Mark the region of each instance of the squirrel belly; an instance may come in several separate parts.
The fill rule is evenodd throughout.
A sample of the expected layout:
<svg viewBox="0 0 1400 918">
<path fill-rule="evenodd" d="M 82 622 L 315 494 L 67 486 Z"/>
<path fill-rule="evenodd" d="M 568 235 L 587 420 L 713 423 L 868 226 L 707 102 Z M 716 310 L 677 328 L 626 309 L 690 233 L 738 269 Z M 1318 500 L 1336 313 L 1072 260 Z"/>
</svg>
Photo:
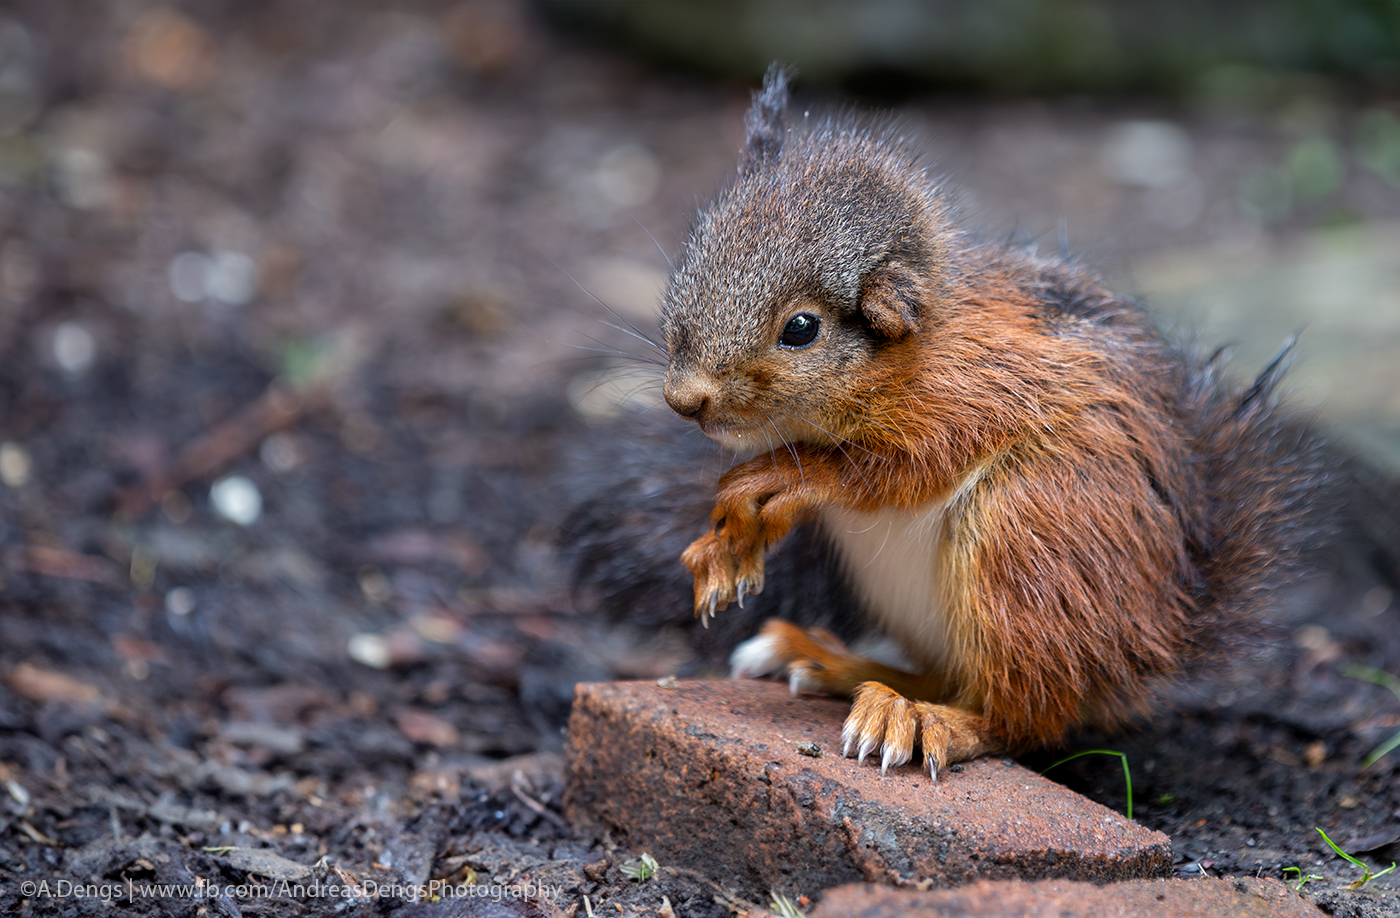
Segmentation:
<svg viewBox="0 0 1400 918">
<path fill-rule="evenodd" d="M 925 670 L 947 670 L 955 664 L 954 637 L 949 617 L 947 585 L 939 582 L 940 559 L 945 546 L 948 500 L 941 500 L 910 510 L 892 507 L 865 513 L 835 505 L 820 512 L 820 526 L 832 544 L 869 623 L 893 639 L 910 663 Z"/>
</svg>

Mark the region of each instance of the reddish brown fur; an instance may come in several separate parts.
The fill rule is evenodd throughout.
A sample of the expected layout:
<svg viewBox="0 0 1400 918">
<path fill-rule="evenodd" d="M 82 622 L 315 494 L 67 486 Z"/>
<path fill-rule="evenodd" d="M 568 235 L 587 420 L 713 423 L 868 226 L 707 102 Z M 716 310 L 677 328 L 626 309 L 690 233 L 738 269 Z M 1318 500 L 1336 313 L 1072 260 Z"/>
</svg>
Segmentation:
<svg viewBox="0 0 1400 918">
<path fill-rule="evenodd" d="M 1147 466 L 1161 479 L 1181 478 L 1190 453 L 1151 393 L 1151 378 L 1132 379 L 1143 392 L 1135 393 L 1109 373 L 1103 356 L 1071 339 L 1046 336 L 1035 328 L 1031 306 L 1009 278 L 991 275 L 944 305 L 940 327 L 904 337 L 861 379 L 849 381 L 847 402 L 830 413 L 843 421 L 840 433 L 855 449 L 797 444 L 794 452 L 777 449 L 740 464 L 721 478 L 714 516 L 717 529 L 686 552 L 703 605 L 717 568 L 727 574 L 733 558 L 738 578 L 760 565 L 762 553 L 810 511 L 831 501 L 866 511 L 893 505 L 912 508 L 944 496 L 972 467 L 989 466 L 976 488 L 956 504 L 950 527 L 955 548 L 943 578 L 952 590 L 952 616 L 961 647 L 953 696 L 928 698 L 983 712 L 993 730 L 1013 745 L 1052 743 L 1087 714 L 1095 722 L 1115 724 L 1142 707 L 1149 695 L 1143 681 L 1176 669 L 1184 652 L 1191 599 L 1181 590 L 1183 532 L 1143 477 Z M 771 386 L 778 400 L 806 381 L 789 378 Z M 1113 575 L 1086 582 L 1085 570 L 1113 571 Z"/>
<path fill-rule="evenodd" d="M 936 569 L 948 646 L 905 646 L 922 671 L 908 675 L 866 661 L 791 626 L 769 630 L 777 656 L 810 684 L 846 694 L 875 679 L 928 704 L 915 708 L 864 688 L 851 718 L 871 735 L 909 732 L 883 717 L 919 723 L 931 763 L 964 753 L 1055 743 L 1080 723 L 1114 727 L 1149 708 L 1153 681 L 1180 670 L 1262 598 L 1296 553 L 1295 528 L 1315 487 L 1314 440 L 1274 414 L 1268 387 L 1244 396 L 1159 339 L 1140 308 L 1097 287 L 1087 275 L 1033 257 L 969 246 L 947 222 L 934 190 L 881 142 L 849 129 L 800 148 L 786 161 L 771 147 L 747 166 L 744 180 L 703 217 L 668 293 L 666 396 L 675 408 L 724 441 L 768 447 L 721 477 L 709 531 L 682 556 L 695 578 L 696 611 L 702 615 L 762 588 L 764 553 L 797 523 L 833 506 L 869 513 L 943 506 Z M 823 337 L 798 349 L 779 346 L 784 324 L 801 311 L 820 318 Z M 857 229 L 844 201 L 875 188 Z M 879 207 L 891 207 L 887 237 L 880 236 Z M 825 222 L 841 228 L 826 238 L 813 231 Z M 855 252 L 845 268 L 830 252 Z"/>
</svg>

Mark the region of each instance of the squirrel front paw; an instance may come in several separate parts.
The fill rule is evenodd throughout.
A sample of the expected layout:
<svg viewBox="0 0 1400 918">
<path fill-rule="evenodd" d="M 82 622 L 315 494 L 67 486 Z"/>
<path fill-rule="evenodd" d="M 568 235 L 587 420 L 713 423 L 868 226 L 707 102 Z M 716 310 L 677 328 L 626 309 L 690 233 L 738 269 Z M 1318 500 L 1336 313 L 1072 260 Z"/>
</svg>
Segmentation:
<svg viewBox="0 0 1400 918">
<path fill-rule="evenodd" d="M 762 552 L 757 546 L 738 554 L 716 530 L 712 530 L 691 544 L 682 555 L 681 560 L 694 576 L 694 610 L 707 628 L 710 618 L 736 600 L 742 608 L 745 596 L 762 592 L 764 581 L 764 560 Z"/>
<path fill-rule="evenodd" d="M 878 748 L 881 754 L 882 774 L 892 765 L 901 765 L 911 760 L 916 739 L 923 752 L 925 765 L 935 783 L 939 773 L 947 764 L 1002 750 L 1003 746 L 988 735 L 983 719 L 975 714 L 949 706 L 910 700 L 878 682 L 866 682 L 858 687 L 842 733 L 844 755 L 856 754 L 859 763 Z"/>
</svg>

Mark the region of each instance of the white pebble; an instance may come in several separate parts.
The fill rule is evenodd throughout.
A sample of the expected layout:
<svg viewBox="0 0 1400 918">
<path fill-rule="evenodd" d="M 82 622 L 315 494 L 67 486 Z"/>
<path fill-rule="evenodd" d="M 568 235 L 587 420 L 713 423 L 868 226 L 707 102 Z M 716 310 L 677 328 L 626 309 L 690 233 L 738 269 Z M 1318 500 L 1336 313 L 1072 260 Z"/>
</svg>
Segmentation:
<svg viewBox="0 0 1400 918">
<path fill-rule="evenodd" d="M 192 251 L 180 252 L 173 258 L 168 268 L 168 280 L 172 294 L 180 301 L 188 303 L 200 302 L 208 295 L 207 279 L 211 266 L 211 260 L 206 255 Z"/>
<path fill-rule="evenodd" d="M 31 473 L 31 461 L 27 448 L 15 442 L 5 442 L 0 448 L 0 479 L 7 487 L 14 488 L 22 487 L 29 481 Z"/>
<path fill-rule="evenodd" d="M 171 614 L 182 617 L 188 615 L 196 608 L 197 600 L 194 590 L 188 587 L 175 587 L 168 591 L 165 597 L 165 608 Z"/>
<path fill-rule="evenodd" d="M 110 168 L 105 158 L 95 151 L 78 147 L 70 147 L 58 151 L 53 161 L 53 173 L 55 189 L 62 202 L 79 209 L 90 210 L 105 206 L 111 198 Z"/>
<path fill-rule="evenodd" d="M 641 205 L 650 200 L 658 189 L 661 178 L 661 167 L 654 154 L 646 148 L 637 144 L 625 144 L 610 151 L 602 157 L 594 174 L 594 181 L 598 190 L 606 201 L 615 209 L 624 209 Z"/>
<path fill-rule="evenodd" d="M 248 478 L 238 475 L 233 475 L 219 480 L 211 487 L 210 498 L 215 510 L 222 516 L 231 521 L 244 526 L 250 525 L 258 519 L 262 510 L 262 497 L 256 485 Z"/>
<path fill-rule="evenodd" d="M 348 655 L 355 661 L 372 668 L 379 669 L 386 669 L 391 663 L 391 654 L 388 644 L 381 636 L 371 633 L 358 633 L 351 637 L 347 646 Z"/>
<path fill-rule="evenodd" d="M 205 293 L 213 299 L 227 306 L 242 306 L 251 301 L 256 294 L 259 276 L 258 267 L 255 261 L 247 255 L 236 251 L 219 251 L 214 254 L 208 265 L 204 279 Z"/>
<path fill-rule="evenodd" d="M 92 334 L 81 323 L 70 321 L 59 324 L 55 330 L 53 342 L 53 352 L 55 360 L 64 371 L 75 376 L 85 373 L 92 365 L 96 356 L 96 342 Z"/>
</svg>

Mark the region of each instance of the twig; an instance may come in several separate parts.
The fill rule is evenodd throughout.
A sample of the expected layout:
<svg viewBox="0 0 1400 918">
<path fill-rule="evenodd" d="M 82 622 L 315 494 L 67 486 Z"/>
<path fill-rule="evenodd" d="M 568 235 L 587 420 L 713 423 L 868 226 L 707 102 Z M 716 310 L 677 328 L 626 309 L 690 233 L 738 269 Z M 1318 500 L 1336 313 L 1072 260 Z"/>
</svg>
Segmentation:
<svg viewBox="0 0 1400 918">
<path fill-rule="evenodd" d="M 525 779 L 522 771 L 516 770 L 511 778 L 510 787 L 515 796 L 525 805 L 534 812 L 564 829 L 569 829 L 567 822 L 558 814 L 549 809 L 540 802 L 531 797 L 524 791 Z"/>
</svg>

